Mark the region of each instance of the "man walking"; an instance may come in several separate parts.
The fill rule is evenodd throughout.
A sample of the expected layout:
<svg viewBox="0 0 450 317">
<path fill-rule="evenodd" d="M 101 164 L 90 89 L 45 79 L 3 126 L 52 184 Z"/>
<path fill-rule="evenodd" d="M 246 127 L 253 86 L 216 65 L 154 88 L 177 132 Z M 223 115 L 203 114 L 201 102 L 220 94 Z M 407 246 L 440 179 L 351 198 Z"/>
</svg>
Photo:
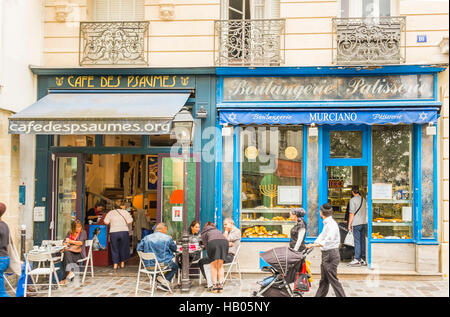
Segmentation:
<svg viewBox="0 0 450 317">
<path fill-rule="evenodd" d="M 349 203 L 349 215 L 348 228 L 349 232 L 353 232 L 354 240 L 354 259 L 347 265 L 352 266 L 366 266 L 367 264 L 365 260 L 366 258 L 366 241 L 367 215 L 366 204 L 364 199 L 361 195 L 358 186 L 352 186 L 352 197 Z"/>
<path fill-rule="evenodd" d="M 331 205 L 327 203 L 320 207 L 320 216 L 323 220 L 323 230 L 313 244 L 309 244 L 305 247 L 309 248 L 319 246 L 322 251 L 321 276 L 319 287 L 315 296 L 318 297 L 325 297 L 328 292 L 330 283 L 337 297 L 344 297 L 346 296 L 343 288 L 337 277 L 337 267 L 340 261 L 339 247 L 340 241 L 339 227 L 332 217 L 333 210 Z"/>
</svg>

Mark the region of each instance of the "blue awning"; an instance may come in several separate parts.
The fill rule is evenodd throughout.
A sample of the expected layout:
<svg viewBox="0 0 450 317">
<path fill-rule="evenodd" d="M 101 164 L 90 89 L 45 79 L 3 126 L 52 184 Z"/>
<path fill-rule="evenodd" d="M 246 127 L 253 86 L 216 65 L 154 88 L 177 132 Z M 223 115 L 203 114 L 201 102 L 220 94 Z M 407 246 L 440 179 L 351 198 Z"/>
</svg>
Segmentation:
<svg viewBox="0 0 450 317">
<path fill-rule="evenodd" d="M 234 125 L 245 124 L 243 125 L 254 124 L 258 125 L 265 124 L 278 124 L 282 125 L 291 124 L 326 124 L 330 125 L 339 124 L 345 125 L 352 124 L 365 124 L 369 125 L 380 124 L 411 124 L 415 123 L 419 124 L 430 123 L 436 123 L 438 118 L 438 108 L 424 108 L 406 109 L 394 108 L 346 109 L 309 109 L 281 110 L 277 109 L 271 110 L 246 110 L 236 109 L 232 110 L 228 109 L 219 111 L 219 120 L 220 124 L 229 124 Z"/>
</svg>

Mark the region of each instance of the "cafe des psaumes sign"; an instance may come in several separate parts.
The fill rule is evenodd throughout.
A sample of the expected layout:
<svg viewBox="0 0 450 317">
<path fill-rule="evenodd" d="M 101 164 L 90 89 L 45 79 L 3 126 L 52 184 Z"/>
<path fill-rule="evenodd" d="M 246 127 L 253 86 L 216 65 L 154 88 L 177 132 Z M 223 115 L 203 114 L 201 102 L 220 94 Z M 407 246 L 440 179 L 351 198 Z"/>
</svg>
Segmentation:
<svg viewBox="0 0 450 317">
<path fill-rule="evenodd" d="M 53 76 L 49 77 L 49 86 L 54 88 L 77 89 L 106 89 L 110 88 L 123 89 L 195 89 L 195 77 L 187 75 L 100 75 L 68 75 L 66 76 Z"/>
<path fill-rule="evenodd" d="M 224 77 L 222 102 L 255 101 L 312 101 L 367 100 L 421 100 L 434 98 L 434 75 L 427 74 L 423 75 L 403 75 L 381 76 L 345 76 L 311 77 Z"/>
</svg>

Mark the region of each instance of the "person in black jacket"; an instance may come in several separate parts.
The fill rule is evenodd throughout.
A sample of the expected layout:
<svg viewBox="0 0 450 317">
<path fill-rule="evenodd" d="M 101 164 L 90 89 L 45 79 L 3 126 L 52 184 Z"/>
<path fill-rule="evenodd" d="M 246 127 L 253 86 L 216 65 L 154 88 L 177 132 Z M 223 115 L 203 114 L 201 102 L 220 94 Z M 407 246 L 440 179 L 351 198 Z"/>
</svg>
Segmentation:
<svg viewBox="0 0 450 317">
<path fill-rule="evenodd" d="M 303 218 L 307 212 L 302 208 L 293 208 L 290 213 L 290 219 L 297 222 L 295 226 L 291 229 L 290 236 L 289 248 L 293 250 L 298 252 L 303 251 L 306 247 L 304 242 L 306 235 L 306 224 Z"/>
</svg>

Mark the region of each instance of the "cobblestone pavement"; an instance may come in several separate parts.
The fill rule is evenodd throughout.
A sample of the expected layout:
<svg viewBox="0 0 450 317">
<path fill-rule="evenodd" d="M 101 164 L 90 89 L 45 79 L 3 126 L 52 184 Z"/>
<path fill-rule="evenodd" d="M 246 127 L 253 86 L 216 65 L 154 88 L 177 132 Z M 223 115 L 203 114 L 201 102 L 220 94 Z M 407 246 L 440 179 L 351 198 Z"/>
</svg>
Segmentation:
<svg viewBox="0 0 450 317">
<path fill-rule="evenodd" d="M 448 279 L 435 281 L 398 281 L 386 280 L 378 281 L 356 280 L 342 280 L 341 282 L 348 297 L 449 297 L 449 284 Z M 70 284 L 52 292 L 52 296 L 59 297 L 128 297 L 135 296 L 136 274 L 125 274 L 109 273 L 103 272 L 100 277 L 98 273 L 94 278 L 88 276 L 83 286 L 77 287 L 75 281 Z M 232 281 L 227 283 L 222 294 L 215 294 L 207 292 L 203 285 L 199 285 L 198 280 L 193 280 L 193 285 L 189 293 L 182 293 L 180 289 L 176 289 L 173 294 L 167 293 L 160 290 L 156 290 L 154 296 L 203 297 L 213 296 L 234 297 L 245 297 L 252 296 L 252 292 L 258 289 L 256 282 L 261 278 L 250 278 L 246 277 L 240 284 L 236 281 Z M 315 279 L 309 292 L 304 295 L 306 297 L 313 297 L 318 287 L 319 279 Z M 145 275 L 141 280 L 142 281 L 141 288 L 150 290 L 148 279 Z M 151 293 L 139 292 L 138 297 L 150 296 Z M 334 292 L 331 287 L 328 296 L 335 296 Z M 42 294 L 38 296 L 47 296 L 47 294 Z"/>
</svg>

